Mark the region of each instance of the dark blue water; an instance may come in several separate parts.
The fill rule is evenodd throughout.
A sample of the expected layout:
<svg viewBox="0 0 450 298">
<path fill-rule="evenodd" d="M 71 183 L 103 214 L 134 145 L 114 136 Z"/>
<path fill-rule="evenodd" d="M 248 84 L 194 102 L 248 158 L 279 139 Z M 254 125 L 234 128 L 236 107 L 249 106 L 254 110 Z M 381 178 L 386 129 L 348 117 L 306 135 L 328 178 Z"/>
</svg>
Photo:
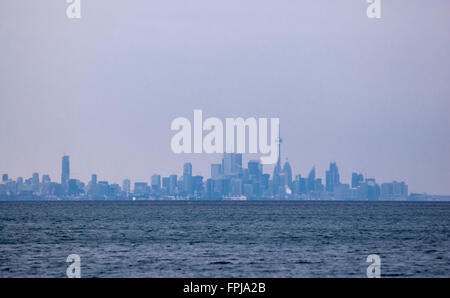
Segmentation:
<svg viewBox="0 0 450 298">
<path fill-rule="evenodd" d="M 81 258 L 81 277 L 366 277 L 366 257 L 370 254 L 378 254 L 381 258 L 381 275 L 387 277 L 450 277 L 450 203 L 382 202 L 159 202 L 0 202 L 0 277 L 65 277 L 67 265 L 66 259 L 69 254 L 79 254 Z"/>
</svg>

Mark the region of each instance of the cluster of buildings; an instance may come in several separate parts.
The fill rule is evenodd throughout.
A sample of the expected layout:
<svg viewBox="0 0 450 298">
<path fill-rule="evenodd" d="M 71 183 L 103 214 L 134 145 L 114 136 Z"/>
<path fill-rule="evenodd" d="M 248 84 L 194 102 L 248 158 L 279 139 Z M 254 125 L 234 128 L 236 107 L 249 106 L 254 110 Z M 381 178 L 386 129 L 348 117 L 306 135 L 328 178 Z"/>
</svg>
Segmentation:
<svg viewBox="0 0 450 298">
<path fill-rule="evenodd" d="M 70 177 L 70 165 L 69 156 L 63 156 L 60 182 L 53 182 L 48 175 L 41 176 L 36 172 L 30 178 L 26 179 L 19 177 L 15 180 L 10 179 L 7 174 L 3 174 L 0 185 L 0 199 L 12 200 L 17 199 L 43 199 L 47 200 L 58 199 L 128 200 L 156 199 L 161 200 L 312 200 L 367 200 L 371 201 L 382 200 L 429 200 L 434 198 L 428 195 L 408 194 L 408 186 L 403 182 L 394 182 L 378 184 L 374 178 L 365 178 L 362 174 L 356 173 L 352 174 L 351 184 L 341 183 L 337 164 L 332 162 L 325 174 L 325 181 L 317 177 L 314 166 L 306 177 L 299 174 L 293 177 L 291 166 L 287 160 L 283 166 L 279 158 L 272 175 L 263 172 L 263 167 L 259 160 L 250 160 L 245 168 L 242 161 L 242 154 L 232 153 L 224 153 L 221 163 L 211 164 L 211 177 L 205 180 L 203 176 L 193 175 L 192 163 L 184 163 L 182 175 L 178 176 L 174 174 L 167 177 L 162 177 L 158 174 L 152 175 L 149 182 L 132 182 L 128 179 L 124 180 L 121 185 L 98 180 L 97 175 L 93 174 L 87 184 Z"/>
</svg>

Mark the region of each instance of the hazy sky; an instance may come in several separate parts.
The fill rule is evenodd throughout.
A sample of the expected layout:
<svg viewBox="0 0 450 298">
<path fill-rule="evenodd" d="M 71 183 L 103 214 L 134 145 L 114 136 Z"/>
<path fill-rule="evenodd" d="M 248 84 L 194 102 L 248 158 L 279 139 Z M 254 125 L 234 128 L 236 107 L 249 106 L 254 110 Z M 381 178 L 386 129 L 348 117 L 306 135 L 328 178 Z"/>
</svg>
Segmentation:
<svg viewBox="0 0 450 298">
<path fill-rule="evenodd" d="M 202 109 L 205 117 L 279 117 L 283 140 L 282 159 L 288 157 L 294 172 L 305 176 L 315 164 L 319 176 L 323 177 L 330 161 L 337 161 L 343 182 L 348 183 L 352 172 L 356 171 L 376 178 L 378 182 L 405 181 L 413 192 L 450 194 L 450 119 L 450 0 L 382 0 L 382 20 L 367 19 L 365 0 L 164 0 L 154 1 L 82 0 L 82 19 L 76 20 L 66 18 L 66 0 L 1 0 L 0 8 L 0 173 L 28 177 L 35 171 L 60 181 L 62 154 L 70 154 L 72 176 L 87 181 L 91 173 L 97 173 L 100 179 L 121 183 L 123 178 L 148 182 L 152 174 L 181 173 L 184 161 L 192 161 L 194 174 L 209 176 L 209 164 L 221 160 L 219 155 L 175 155 L 170 149 L 171 121 L 178 116 L 192 118 L 194 109 Z"/>
</svg>

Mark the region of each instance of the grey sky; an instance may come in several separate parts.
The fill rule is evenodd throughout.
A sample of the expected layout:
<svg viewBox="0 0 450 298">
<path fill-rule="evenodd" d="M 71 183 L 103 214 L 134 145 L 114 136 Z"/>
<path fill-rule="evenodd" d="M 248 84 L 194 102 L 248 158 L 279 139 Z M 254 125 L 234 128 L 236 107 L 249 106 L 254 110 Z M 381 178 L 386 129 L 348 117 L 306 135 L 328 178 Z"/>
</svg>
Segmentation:
<svg viewBox="0 0 450 298">
<path fill-rule="evenodd" d="M 22 0 L 2 0 L 0 7 L 0 173 L 27 177 L 37 171 L 59 181 L 62 153 L 70 154 L 72 176 L 86 181 L 91 173 L 99 174 L 99 179 L 120 182 L 125 178 L 148 182 L 152 174 L 181 173 L 183 162 L 192 161 L 194 174 L 209 176 L 209 164 L 221 160 L 217 155 L 174 155 L 170 148 L 170 123 L 177 116 L 192 118 L 194 109 L 202 109 L 205 117 L 279 117 L 283 138 L 282 157 L 288 157 L 295 174 L 307 175 L 313 164 L 322 178 L 330 161 L 337 161 L 343 182 L 348 183 L 352 171 L 361 172 L 382 182 L 395 180 L 407 182 L 412 192 L 450 194 L 450 125 L 448 116 L 450 104 L 450 1 L 397 0 L 383 1 L 381 20 L 369 20 L 365 15 L 366 0 L 214 0 L 172 0 L 150 1 L 82 0 L 82 20 L 68 20 L 65 14 L 65 0 L 26 1 Z"/>
</svg>

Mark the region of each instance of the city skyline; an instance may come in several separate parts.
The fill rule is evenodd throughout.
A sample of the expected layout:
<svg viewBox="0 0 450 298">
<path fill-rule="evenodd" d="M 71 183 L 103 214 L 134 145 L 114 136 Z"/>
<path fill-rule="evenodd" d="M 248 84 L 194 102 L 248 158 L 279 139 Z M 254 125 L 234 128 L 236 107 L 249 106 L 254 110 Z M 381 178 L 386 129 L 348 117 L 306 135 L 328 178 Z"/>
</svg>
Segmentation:
<svg viewBox="0 0 450 298">
<path fill-rule="evenodd" d="M 210 163 L 209 175 L 204 175 L 193 167 L 191 162 L 185 162 L 180 166 L 181 170 L 177 172 L 173 170 L 167 170 L 168 174 L 164 174 L 151 171 L 147 178 L 139 179 L 133 179 L 131 175 L 123 175 L 123 178 L 116 180 L 107 179 L 107 176 L 99 175 L 99 171 L 92 172 L 88 177 L 84 179 L 78 176 L 74 176 L 70 175 L 70 155 L 63 155 L 61 162 L 61 169 L 58 175 L 54 175 L 52 182 L 59 181 L 63 187 L 68 184 L 69 179 L 74 179 L 83 182 L 87 182 L 91 181 L 94 175 L 96 180 L 100 176 L 100 180 L 110 183 L 122 185 L 126 179 L 131 182 L 145 182 L 152 183 L 152 178 L 156 175 L 160 176 L 160 179 L 164 178 L 168 178 L 174 174 L 181 176 L 185 173 L 187 164 L 191 167 L 188 171 L 191 175 L 202 176 L 205 180 L 209 178 L 214 178 L 214 166 L 218 165 L 224 167 L 221 171 L 231 171 L 231 165 L 224 165 L 224 159 L 226 155 L 231 156 L 239 156 L 239 163 L 242 169 L 244 164 L 248 164 L 256 162 L 261 166 L 262 174 L 268 174 L 271 180 L 278 174 L 284 171 L 287 164 L 291 173 L 289 180 L 294 180 L 295 176 L 303 174 L 295 171 L 289 161 L 288 157 L 284 158 L 284 163 L 281 151 L 281 146 L 282 140 L 280 137 L 278 144 L 280 153 L 277 161 L 273 166 L 269 165 L 263 165 L 258 158 L 250 158 L 244 159 L 244 155 L 257 156 L 257 154 L 241 154 L 235 153 L 213 154 L 222 156 L 222 164 Z M 314 171 L 315 177 L 325 181 L 333 181 L 331 186 L 325 185 L 326 191 L 333 192 L 333 185 L 339 184 L 346 184 L 345 182 L 341 183 L 340 177 L 343 173 L 338 171 L 337 161 L 329 161 L 329 168 L 324 170 L 322 175 L 316 175 L 315 173 L 320 172 L 314 164 L 309 171 L 302 173 L 310 175 Z M 49 180 L 52 176 L 48 172 L 42 171 L 33 171 L 30 175 L 29 179 L 36 180 L 35 176 L 42 177 L 42 181 Z M 364 172 L 352 171 L 349 179 L 341 179 L 351 185 L 356 174 L 360 175 L 366 179 L 376 179 L 376 177 L 368 175 Z M 10 180 L 14 177 L 4 170 L 0 175 L 8 177 Z M 15 180 L 20 179 L 26 179 L 26 175 L 15 176 Z M 448 195 L 429 192 L 421 192 L 423 193 L 437 195 Z M 396 181 L 406 182 L 401 179 L 393 179 L 389 181 L 398 182 Z M 59 176 L 60 180 L 54 179 Z"/>
<path fill-rule="evenodd" d="M 450 196 L 441 196 L 434 194 L 409 193 L 407 184 L 403 181 L 379 182 L 374 178 L 364 177 L 362 173 L 353 172 L 351 181 L 347 183 L 340 180 L 339 168 L 336 162 L 330 162 L 329 169 L 325 173 L 325 179 L 319 178 L 314 166 L 306 176 L 293 172 L 287 158 L 283 166 L 280 155 L 272 175 L 264 173 L 262 161 L 256 160 L 249 160 L 247 169 L 243 166 L 241 153 L 224 153 L 221 163 L 210 164 L 210 177 L 195 175 L 192 164 L 188 162 L 183 164 L 182 174 L 172 174 L 166 177 L 155 173 L 147 181 L 132 181 L 128 179 L 124 179 L 121 184 L 100 179 L 97 174 L 92 174 L 89 181 L 85 182 L 70 176 L 70 157 L 66 155 L 62 156 L 60 184 L 52 180 L 48 174 L 33 173 L 30 178 L 17 177 L 13 180 L 6 172 L 2 174 L 0 184 L 0 197 L 16 199 L 33 199 L 30 195 L 41 199 L 74 198 L 113 200 L 146 199 L 174 199 L 178 198 L 202 200 L 249 199 L 280 200 L 367 200 L 371 201 L 384 200 L 397 201 L 416 200 L 449 200 Z M 281 137 L 277 143 L 281 150 Z"/>
<path fill-rule="evenodd" d="M 52 182 L 59 181 L 62 185 L 63 182 L 67 183 L 69 179 L 74 179 L 82 181 L 90 181 L 90 180 L 94 174 L 97 178 L 100 176 L 97 171 L 91 173 L 88 177 L 84 178 L 77 176 L 73 176 L 69 174 L 69 162 L 70 155 L 63 155 L 62 160 L 62 168 L 57 175 L 52 176 L 48 171 L 32 171 L 28 178 L 32 179 L 34 175 L 39 174 L 39 177 L 53 177 Z M 140 182 L 150 182 L 153 175 L 170 176 L 170 172 L 175 174 L 174 170 L 167 170 L 168 174 L 165 175 L 160 173 L 151 172 L 147 178 L 141 179 L 131 179 L 132 175 L 124 175 L 120 180 L 107 179 L 107 175 L 102 177 L 101 180 L 111 182 L 115 184 L 120 184 L 125 180 Z M 27 175 L 12 176 L 4 170 L 0 175 L 7 175 L 10 179 L 15 178 L 15 179 L 19 178 L 26 179 Z M 283 168 L 283 162 L 281 156 L 273 168 L 274 171 L 277 166 Z M 177 173 L 182 175 L 184 171 L 183 168 L 188 164 L 192 165 L 192 162 L 186 162 L 180 165 L 181 170 Z M 210 179 L 213 175 L 203 175 L 198 171 L 196 172 L 192 166 L 191 172 Z M 242 164 L 254 162 L 260 162 L 259 159 L 253 159 L 247 158 L 245 163 L 242 157 Z M 325 168 L 323 176 L 316 176 L 324 179 L 325 180 L 330 170 Z M 337 163 L 336 161 L 329 161 L 329 167 L 336 167 Z M 309 172 L 313 170 L 316 172 L 320 172 L 315 165 L 312 165 Z M 270 174 L 271 179 L 273 175 L 270 170 L 263 170 L 263 173 Z M 371 179 L 374 177 L 361 172 L 364 177 Z M 292 167 L 288 158 L 284 158 L 284 163 L 288 163 L 290 167 Z M 218 163 L 211 163 L 209 171 L 211 172 L 214 165 Z M 352 179 L 352 175 L 357 173 L 353 171 L 350 175 L 349 183 Z M 262 169 L 273 166 L 261 165 Z M 232 153 L 234 154 L 243 156 L 252 154 L 242 154 Z M 292 170 L 294 175 L 298 175 L 299 173 Z M 58 177 L 61 179 L 54 179 Z M 222 155 L 221 153 L 216 155 Z M 396 181 L 395 179 L 391 181 Z"/>
<path fill-rule="evenodd" d="M 285 1 L 275 4 L 273 0 L 221 1 L 212 5 L 208 0 L 131 2 L 110 4 L 107 0 L 83 1 L 83 17 L 78 20 L 67 19 L 65 1 L 1 1 L 0 6 L 2 51 L 0 81 L 0 171 L 15 177 L 43 170 L 54 178 L 60 175 L 60 162 L 54 160 L 65 152 L 72 157 L 71 175 L 87 181 L 93 172 L 110 181 L 120 181 L 127 176 L 134 180 L 146 179 L 154 173 L 168 175 L 185 162 L 191 162 L 199 174 L 207 176 L 210 164 L 220 159 L 220 155 L 175 155 L 170 148 L 171 122 L 178 117 L 189 117 L 194 109 L 202 109 L 206 117 L 279 118 L 285 144 L 282 155 L 287 156 L 295 172 L 308 173 L 313 165 L 322 176 L 333 159 L 340 167 L 340 179 L 350 181 L 353 170 L 383 181 L 406 180 L 414 192 L 450 194 L 450 127 L 449 118 L 450 36 L 450 1 L 436 0 L 432 5 L 419 1 L 384 1 L 382 19 L 367 19 L 367 1 Z"/>
</svg>

